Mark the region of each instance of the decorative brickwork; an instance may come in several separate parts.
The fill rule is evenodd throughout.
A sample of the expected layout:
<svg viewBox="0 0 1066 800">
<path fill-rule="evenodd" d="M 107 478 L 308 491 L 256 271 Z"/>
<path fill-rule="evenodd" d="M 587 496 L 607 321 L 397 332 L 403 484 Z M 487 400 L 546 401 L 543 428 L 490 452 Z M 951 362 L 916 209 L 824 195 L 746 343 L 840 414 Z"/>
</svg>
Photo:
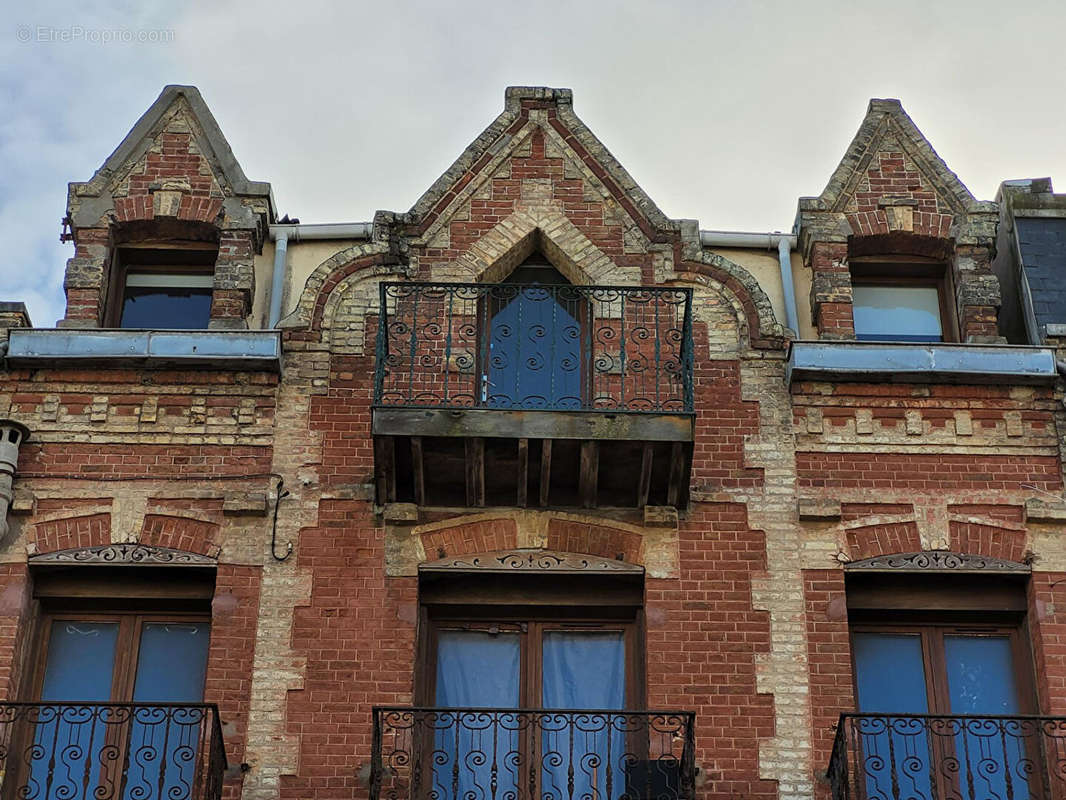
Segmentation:
<svg viewBox="0 0 1066 800">
<path fill-rule="evenodd" d="M 253 257 L 261 251 L 271 213 L 269 185 L 248 181 L 195 87 L 168 86 L 89 182 L 70 184 L 66 218 L 77 250 L 68 263 L 64 287 L 67 293 L 67 313 L 59 324 L 64 327 L 100 327 L 104 322 L 112 278 L 112 249 L 116 242 L 116 228 L 143 241 L 167 242 L 168 238 L 218 242 L 219 252 L 215 268 L 215 291 L 211 311 L 211 327 L 246 327 L 254 288 Z"/>
<path fill-rule="evenodd" d="M 570 91 L 530 87 L 508 89 L 503 112 L 406 213 L 377 212 L 369 240 L 311 250 L 321 262 L 295 291 L 283 331 L 282 373 L 66 366 L 0 371 L 0 412 L 30 427 L 20 451 L 8 536 L 0 542 L 0 694 L 25 698 L 32 690 L 25 668 L 34 630 L 33 558 L 75 547 L 132 548 L 141 545 L 179 549 L 194 559 L 172 572 L 216 570 L 205 700 L 219 703 L 231 769 L 222 790 L 227 800 L 366 798 L 372 750 L 371 707 L 412 703 L 419 671 L 419 579 L 467 556 L 518 552 L 527 562 L 551 551 L 572 567 L 583 553 L 620 568 L 591 570 L 598 580 L 644 581 L 642 660 L 630 666 L 649 707 L 696 712 L 697 800 L 810 800 L 829 796 L 824 778 L 837 717 L 854 708 L 844 565 L 880 556 L 866 568 L 918 562 L 893 556 L 919 553 L 927 578 L 945 565 L 1010 560 L 1009 580 L 1030 580 L 1026 630 L 1034 656 L 1040 711 L 1066 714 L 1064 505 L 1056 501 L 1064 486 L 1060 434 L 1066 427 L 1061 386 L 786 380 L 787 338 L 765 289 L 744 265 L 702 246 L 698 223 L 667 218 L 574 113 Z M 499 282 L 535 251 L 575 283 L 691 287 L 695 411 L 687 506 L 541 507 L 530 494 L 525 506 L 397 502 L 374 503 L 376 474 L 373 395 L 380 281 Z M 247 181 L 196 90 L 170 86 L 91 181 L 71 186 L 69 212 L 75 250 L 66 274 L 67 327 L 97 327 L 104 321 L 110 251 L 126 237 L 195 230 L 217 247 L 210 325 L 239 328 L 252 315 L 255 264 L 272 218 L 267 185 Z M 821 197 L 801 200 L 799 244 L 812 281 L 809 312 L 823 340 L 853 339 L 852 272 L 855 258 L 920 257 L 944 264 L 963 340 L 994 340 L 999 290 L 988 266 L 995 212 L 969 195 L 894 101 L 873 101 L 862 127 Z M 412 488 L 415 449 L 405 440 L 393 465 Z M 433 466 L 457 463 L 465 443 L 449 429 L 452 451 Z M 642 471 L 640 455 L 617 471 L 635 484 Z M 580 583 L 590 571 L 574 568 L 550 577 Z M 750 269 L 777 270 L 772 251 Z M 22 325 L 20 310 L 0 311 Z M 656 464 L 671 452 L 657 444 Z"/>
<path fill-rule="evenodd" d="M 1000 300 L 999 286 L 990 268 L 990 256 L 994 247 L 996 204 L 978 202 L 939 157 L 896 100 L 872 100 L 859 131 L 821 195 L 800 200 L 801 246 L 813 276 L 810 300 L 813 319 L 821 339 L 849 339 L 854 337 L 849 256 L 931 256 L 944 262 L 954 290 L 954 303 L 961 341 L 1002 341 L 996 328 L 996 315 Z"/>
</svg>

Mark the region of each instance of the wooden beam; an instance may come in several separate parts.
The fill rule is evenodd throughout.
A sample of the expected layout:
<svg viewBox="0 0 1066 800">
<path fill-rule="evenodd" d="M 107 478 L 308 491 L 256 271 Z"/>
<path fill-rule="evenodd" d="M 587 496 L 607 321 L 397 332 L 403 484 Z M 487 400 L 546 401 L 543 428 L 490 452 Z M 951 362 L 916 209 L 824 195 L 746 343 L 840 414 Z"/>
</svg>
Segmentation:
<svg viewBox="0 0 1066 800">
<path fill-rule="evenodd" d="M 383 504 L 396 501 L 395 439 L 388 436 L 375 439 L 375 471 L 379 502 Z"/>
<path fill-rule="evenodd" d="M 539 500 L 540 506 L 544 507 L 548 506 L 550 481 L 550 471 L 552 447 L 552 439 L 544 439 L 542 445 L 540 471 L 540 485 Z"/>
<path fill-rule="evenodd" d="M 680 442 L 674 442 L 671 447 L 670 466 L 667 496 L 667 505 L 677 507 L 681 492 L 681 482 L 684 472 L 684 467 L 682 445 Z"/>
<path fill-rule="evenodd" d="M 373 409 L 372 430 L 374 435 L 393 435 L 433 437 L 473 437 L 584 440 L 588 439 L 634 441 L 693 441 L 693 416 L 684 414 L 614 414 L 598 412 L 486 409 L 435 409 L 390 407 Z"/>
<path fill-rule="evenodd" d="M 586 440 L 581 442 L 580 455 L 579 488 L 580 501 L 584 508 L 593 508 L 597 505 L 599 458 L 599 443 L 594 440 Z"/>
<path fill-rule="evenodd" d="M 485 502 L 484 449 L 484 439 L 480 437 L 473 437 L 465 440 L 466 492 L 467 505 L 473 507 L 483 507 Z"/>
<path fill-rule="evenodd" d="M 647 505 L 650 490 L 653 462 L 653 445 L 650 441 L 643 444 L 641 468 L 637 489 L 637 507 L 642 508 Z"/>
<path fill-rule="evenodd" d="M 423 463 L 423 452 L 422 437 L 415 436 L 410 439 L 415 503 L 418 505 L 425 505 L 425 493 Z"/>
<path fill-rule="evenodd" d="M 521 438 L 518 440 L 517 455 L 517 506 L 526 508 L 527 504 L 528 474 L 528 438 Z"/>
</svg>

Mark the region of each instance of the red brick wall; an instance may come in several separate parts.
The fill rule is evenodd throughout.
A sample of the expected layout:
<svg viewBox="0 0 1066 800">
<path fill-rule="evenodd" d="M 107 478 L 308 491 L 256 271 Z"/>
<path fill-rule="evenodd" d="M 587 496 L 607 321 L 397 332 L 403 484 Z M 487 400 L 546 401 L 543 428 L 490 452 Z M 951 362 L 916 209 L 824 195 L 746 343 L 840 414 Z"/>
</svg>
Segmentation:
<svg viewBox="0 0 1066 800">
<path fill-rule="evenodd" d="M 408 704 L 412 701 L 417 584 L 414 578 L 386 579 L 383 572 L 383 529 L 373 526 L 369 504 L 359 501 L 322 500 L 318 527 L 301 531 L 297 566 L 314 572 L 311 605 L 296 610 L 293 625 L 292 648 L 307 664 L 303 689 L 290 692 L 285 712 L 287 733 L 300 737 L 300 774 L 282 777 L 281 797 L 302 799 L 364 796 L 367 790 L 359 784 L 357 774 L 371 753 L 371 705 Z"/>
<path fill-rule="evenodd" d="M 759 432 L 758 402 L 742 400 L 739 361 L 700 360 L 694 365 L 695 406 L 699 410 L 695 423 L 695 438 L 691 474 L 692 488 L 707 491 L 738 488 L 755 488 L 763 485 L 763 469 L 746 467 L 744 456 L 744 445 L 748 438 Z M 702 345 L 696 344 L 696 352 L 706 352 Z M 697 335 L 703 336 L 703 326 L 697 326 Z"/>
<path fill-rule="evenodd" d="M 803 570 L 812 724 L 812 764 L 816 779 L 816 789 L 820 798 L 829 798 L 828 786 L 817 779 L 824 774 L 828 766 L 837 724 L 840 713 L 854 710 L 853 682 L 843 570 L 838 569 Z"/>
<path fill-rule="evenodd" d="M 311 397 L 309 426 L 311 430 L 322 432 L 322 462 L 318 473 L 325 485 L 352 483 L 366 484 L 373 481 L 374 463 L 370 407 L 374 370 L 373 359 L 368 357 L 349 358 L 335 357 L 332 362 L 328 394 Z"/>
<path fill-rule="evenodd" d="M 932 491 L 945 490 L 998 490 L 1023 491 L 1021 484 L 1030 484 L 1046 491 L 1057 491 L 1062 485 L 1060 462 L 1056 456 L 1014 456 L 925 454 L 800 452 L 796 454 L 799 488 L 884 488 Z"/>
<path fill-rule="evenodd" d="M 774 735 L 773 699 L 756 691 L 755 656 L 769 651 L 770 635 L 768 614 L 752 610 L 751 581 L 765 570 L 765 538 L 762 532 L 749 529 L 745 508 L 738 504 L 696 504 L 680 529 L 680 580 L 646 579 L 648 702 L 650 708 L 678 708 L 697 712 L 697 758 L 707 782 L 700 796 L 706 800 L 720 800 L 776 796 L 776 784 L 759 778 L 758 755 L 760 741 Z"/>
<path fill-rule="evenodd" d="M 19 457 L 19 471 L 24 477 L 54 474 L 73 477 L 135 478 L 149 476 L 156 478 L 176 477 L 208 479 L 228 475 L 265 475 L 271 471 L 272 448 L 265 446 L 205 445 L 155 445 L 141 444 L 119 445 L 107 444 L 55 443 L 39 444 L 31 441 L 22 447 Z"/>
<path fill-rule="evenodd" d="M 0 563 L 0 700 L 23 699 L 17 696 L 28 639 L 26 635 L 31 607 L 28 567 L 25 563 Z"/>
<path fill-rule="evenodd" d="M 228 760 L 231 768 L 238 768 L 244 758 L 251 693 L 251 681 L 255 649 L 262 567 L 220 564 L 217 571 L 214 598 L 212 604 L 211 633 L 204 701 L 218 703 L 221 720 L 225 723 L 224 738 Z M 223 791 L 227 798 L 238 798 L 241 771 L 232 769 Z"/>
</svg>

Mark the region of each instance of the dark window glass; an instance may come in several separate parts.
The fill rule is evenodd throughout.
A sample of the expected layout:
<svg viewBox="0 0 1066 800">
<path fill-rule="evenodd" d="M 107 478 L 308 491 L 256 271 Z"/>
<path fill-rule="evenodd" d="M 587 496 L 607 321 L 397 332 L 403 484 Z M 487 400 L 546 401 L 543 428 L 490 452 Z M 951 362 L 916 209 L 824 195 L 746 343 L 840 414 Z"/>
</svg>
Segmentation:
<svg viewBox="0 0 1066 800">
<path fill-rule="evenodd" d="M 209 325 L 212 291 L 208 288 L 194 288 L 126 287 L 121 323 L 121 328 L 174 329 L 204 329 Z"/>
</svg>

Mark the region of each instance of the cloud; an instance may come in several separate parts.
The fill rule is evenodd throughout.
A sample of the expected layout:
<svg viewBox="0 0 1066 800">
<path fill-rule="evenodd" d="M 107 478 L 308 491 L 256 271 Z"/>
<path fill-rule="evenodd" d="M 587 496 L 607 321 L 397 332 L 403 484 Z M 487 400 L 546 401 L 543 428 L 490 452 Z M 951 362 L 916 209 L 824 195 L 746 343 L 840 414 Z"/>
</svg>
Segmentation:
<svg viewBox="0 0 1066 800">
<path fill-rule="evenodd" d="M 1024 57 L 1015 41 L 1032 48 L 1033 30 L 1056 30 L 1066 23 L 1066 8 L 1046 1 L 1005 7 L 990 0 L 930 4 L 926 1 L 798 3 L 647 0 L 433 0 L 332 3 L 218 2 L 162 6 L 128 2 L 99 7 L 42 2 L 8 17 L 7 40 L 0 39 L 0 96 L 9 112 L 0 121 L 0 232 L 5 246 L 3 299 L 27 299 L 36 324 L 50 324 L 62 314 L 61 271 L 73 248 L 57 241 L 67 181 L 88 179 L 167 83 L 197 83 L 250 179 L 271 181 L 280 210 L 309 221 L 367 220 L 376 209 L 407 210 L 500 110 L 509 83 L 573 87 L 577 112 L 666 213 L 718 229 L 789 229 L 798 196 L 819 193 L 859 125 L 869 97 L 897 96 L 949 165 L 979 197 L 991 199 L 1001 179 L 1062 173 L 1066 105 L 1047 101 L 1060 95 L 1064 77 L 1054 58 Z M 54 29 L 171 31 L 167 43 L 17 41 L 22 25 Z"/>
</svg>

